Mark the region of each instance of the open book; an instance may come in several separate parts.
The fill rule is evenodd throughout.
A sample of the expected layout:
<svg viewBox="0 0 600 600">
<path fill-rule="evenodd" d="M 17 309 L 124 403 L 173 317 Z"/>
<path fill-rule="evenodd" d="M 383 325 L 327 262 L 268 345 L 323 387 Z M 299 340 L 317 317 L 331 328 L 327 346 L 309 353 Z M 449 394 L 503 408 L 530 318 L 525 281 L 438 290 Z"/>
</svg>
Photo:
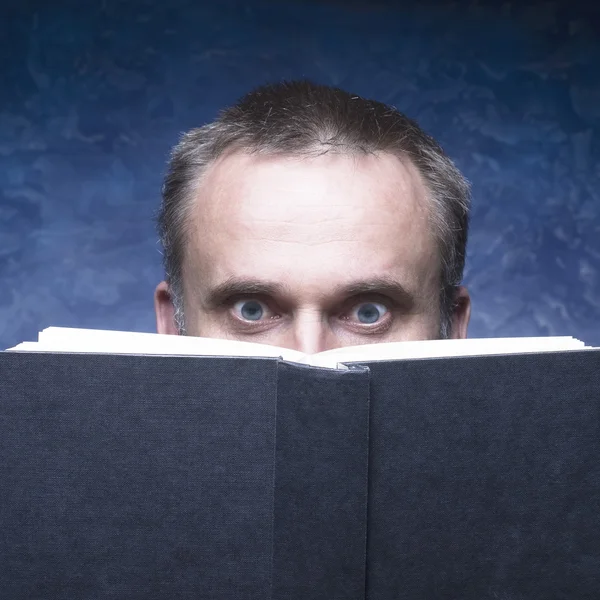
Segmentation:
<svg viewBox="0 0 600 600">
<path fill-rule="evenodd" d="M 38 342 L 24 342 L 7 350 L 17 351 L 126 354 L 258 357 L 280 358 L 287 361 L 314 366 L 330 368 L 342 368 L 345 363 L 423 358 L 534 353 L 589 349 L 582 341 L 568 336 L 552 337 L 496 338 L 457 340 L 440 340 L 382 343 L 343 347 L 311 355 L 288 349 L 264 344 L 223 339 L 103 330 L 54 327 L 49 327 L 38 333 Z"/>
<path fill-rule="evenodd" d="M 341 348 L 309 356 L 282 348 L 239 341 L 109 331 L 51 328 L 40 332 L 38 342 L 21 344 L 0 355 L 0 599 L 60 598 L 179 598 L 271 600 L 457 600 L 553 600 L 557 597 L 580 600 L 600 597 L 600 353 L 571 338 L 530 338 L 400 342 Z"/>
</svg>

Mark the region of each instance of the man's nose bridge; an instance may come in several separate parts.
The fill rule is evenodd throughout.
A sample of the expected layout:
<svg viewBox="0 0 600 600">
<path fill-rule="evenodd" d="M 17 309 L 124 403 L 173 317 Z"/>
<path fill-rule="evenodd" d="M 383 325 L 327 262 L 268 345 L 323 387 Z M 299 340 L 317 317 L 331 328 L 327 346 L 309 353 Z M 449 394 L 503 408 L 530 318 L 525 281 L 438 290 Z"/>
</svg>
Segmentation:
<svg viewBox="0 0 600 600">
<path fill-rule="evenodd" d="M 327 319 L 316 309 L 299 310 L 294 320 L 294 329 L 295 345 L 298 350 L 307 354 L 313 354 L 325 350 L 328 336 L 328 326 Z"/>
</svg>

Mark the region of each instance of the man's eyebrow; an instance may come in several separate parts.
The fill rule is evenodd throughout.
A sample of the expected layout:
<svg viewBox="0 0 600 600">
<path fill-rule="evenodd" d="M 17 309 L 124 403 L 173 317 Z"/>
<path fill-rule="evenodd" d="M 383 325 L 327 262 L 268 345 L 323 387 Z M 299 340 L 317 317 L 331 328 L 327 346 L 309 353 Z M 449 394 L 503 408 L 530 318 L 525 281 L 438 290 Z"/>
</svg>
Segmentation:
<svg viewBox="0 0 600 600">
<path fill-rule="evenodd" d="M 345 296 L 349 297 L 367 294 L 377 294 L 388 295 L 397 301 L 403 304 L 410 304 L 414 303 L 414 295 L 400 282 L 392 278 L 386 277 L 380 277 L 367 280 L 359 280 L 336 288 L 335 293 L 340 296 Z"/>
<path fill-rule="evenodd" d="M 231 277 L 208 291 L 206 296 L 205 303 L 208 308 L 216 308 L 222 306 L 230 299 L 237 296 L 269 296 L 292 297 L 291 292 L 284 284 L 272 281 Z M 400 304 L 411 305 L 415 302 L 414 296 L 400 282 L 388 277 L 381 277 L 365 280 L 359 280 L 331 288 L 330 294 L 324 293 L 324 297 L 329 295 L 339 298 L 345 298 L 369 294 L 375 294 L 388 295 Z"/>
<path fill-rule="evenodd" d="M 207 293 L 205 301 L 208 307 L 215 308 L 221 306 L 229 299 L 236 296 L 253 295 L 273 296 L 282 295 L 288 291 L 285 286 L 276 282 L 231 277 L 213 288 Z"/>
</svg>

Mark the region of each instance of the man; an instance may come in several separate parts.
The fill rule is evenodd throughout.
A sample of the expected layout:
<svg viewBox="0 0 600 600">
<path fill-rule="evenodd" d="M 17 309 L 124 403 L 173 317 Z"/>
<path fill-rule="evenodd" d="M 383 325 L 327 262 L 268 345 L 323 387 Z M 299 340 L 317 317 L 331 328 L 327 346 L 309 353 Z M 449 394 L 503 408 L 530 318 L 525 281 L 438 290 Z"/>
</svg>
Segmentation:
<svg viewBox="0 0 600 600">
<path fill-rule="evenodd" d="M 460 284 L 464 267 L 470 197 L 468 184 L 442 150 L 418 125 L 391 107 L 337 89 L 302 81 L 263 86 L 251 92 L 209 124 L 186 134 L 174 150 L 164 185 L 159 230 L 164 250 L 166 278 L 155 290 L 155 305 L 158 332 L 245 340 L 271 344 L 313 353 L 341 346 L 392 341 L 466 337 L 470 311 L 469 294 Z"/>
</svg>

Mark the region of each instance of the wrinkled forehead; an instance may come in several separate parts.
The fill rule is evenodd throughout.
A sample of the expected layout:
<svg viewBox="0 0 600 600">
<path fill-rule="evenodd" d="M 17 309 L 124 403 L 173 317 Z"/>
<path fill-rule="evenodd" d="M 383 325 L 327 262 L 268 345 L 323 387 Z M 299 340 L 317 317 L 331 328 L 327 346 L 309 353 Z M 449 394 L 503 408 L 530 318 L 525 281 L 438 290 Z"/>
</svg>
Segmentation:
<svg viewBox="0 0 600 600">
<path fill-rule="evenodd" d="M 270 156 L 235 153 L 221 158 L 208 169 L 199 186 L 192 212 L 187 262 L 205 275 L 224 275 L 227 270 L 249 268 L 249 261 L 262 264 L 271 271 L 279 264 L 283 270 L 307 264 L 307 277 L 316 270 L 324 272 L 362 263 L 378 269 L 390 269 L 396 264 L 408 271 L 422 270 L 438 263 L 436 246 L 429 220 L 429 205 L 425 187 L 417 170 L 413 165 L 392 155 L 356 155 L 328 154 L 317 157 Z"/>
<path fill-rule="evenodd" d="M 212 222 L 254 219 L 292 221 L 331 216 L 327 213 L 344 215 L 367 223 L 371 220 L 394 217 L 399 220 L 428 218 L 430 209 L 426 187 L 416 167 L 409 161 L 390 154 L 367 155 L 328 153 L 318 157 L 258 154 L 235 152 L 222 156 L 209 166 L 199 183 L 192 207 L 192 220 L 199 225 Z"/>
</svg>

